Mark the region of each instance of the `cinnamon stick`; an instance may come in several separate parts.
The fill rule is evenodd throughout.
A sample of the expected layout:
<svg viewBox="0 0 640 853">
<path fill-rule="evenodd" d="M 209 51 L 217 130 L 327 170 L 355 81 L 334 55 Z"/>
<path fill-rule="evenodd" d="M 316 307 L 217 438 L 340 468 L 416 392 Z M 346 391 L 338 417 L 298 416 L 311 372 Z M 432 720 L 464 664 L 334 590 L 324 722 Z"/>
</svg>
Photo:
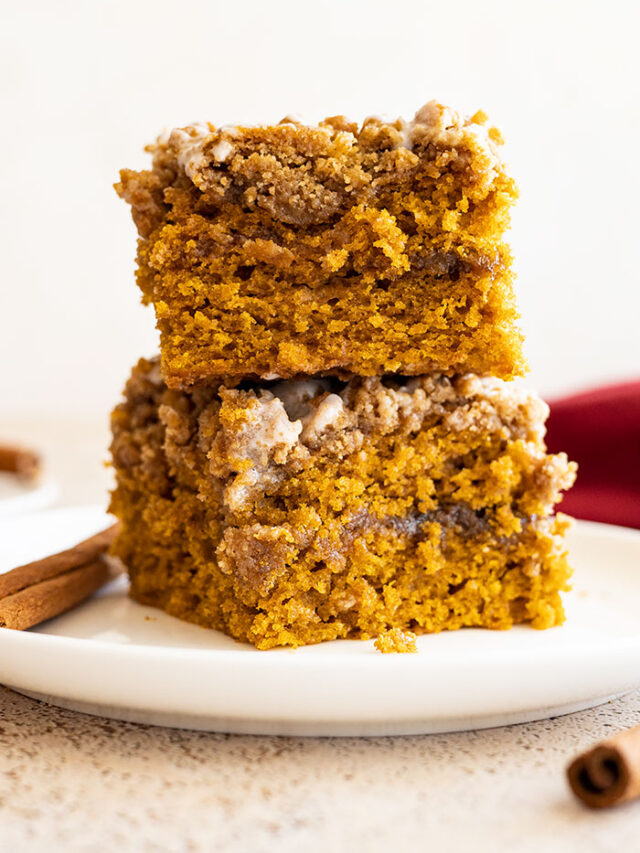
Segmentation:
<svg viewBox="0 0 640 853">
<path fill-rule="evenodd" d="M 71 548 L 19 567 L 0 575 L 0 600 L 23 589 L 59 575 L 70 570 L 90 563 L 100 554 L 106 551 L 114 539 L 117 532 L 117 523 L 110 527 L 79 543 Z"/>
<path fill-rule="evenodd" d="M 33 451 L 13 445 L 0 445 L 0 471 L 13 473 L 24 480 L 30 481 L 36 478 L 40 469 L 40 458 L 38 454 Z"/>
<path fill-rule="evenodd" d="M 568 781 L 575 795 L 588 806 L 595 809 L 608 807 L 640 797 L 640 726 L 622 732 L 598 744 L 574 760 L 567 769 Z"/>
<path fill-rule="evenodd" d="M 0 627 L 23 630 L 64 612 L 87 598 L 108 580 L 120 572 L 119 566 L 105 555 L 117 532 L 117 525 L 113 525 L 72 548 L 22 566 L 0 575 Z"/>
</svg>

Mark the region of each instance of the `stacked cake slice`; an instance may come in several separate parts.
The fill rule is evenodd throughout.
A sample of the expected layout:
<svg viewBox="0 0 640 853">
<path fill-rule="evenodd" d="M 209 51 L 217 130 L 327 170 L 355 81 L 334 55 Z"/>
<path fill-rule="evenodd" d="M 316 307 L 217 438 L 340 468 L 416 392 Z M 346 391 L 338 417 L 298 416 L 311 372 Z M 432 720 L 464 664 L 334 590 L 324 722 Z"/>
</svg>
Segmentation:
<svg viewBox="0 0 640 853">
<path fill-rule="evenodd" d="M 161 337 L 161 358 L 138 363 L 114 414 L 112 451 L 117 480 L 111 507 L 123 524 L 114 551 L 127 564 L 134 598 L 265 648 L 407 629 L 420 633 L 469 626 L 504 628 L 521 621 L 545 628 L 563 621 L 561 596 L 570 575 L 561 539 L 567 522 L 551 514 L 562 490 L 572 484 L 575 469 L 563 455 L 547 456 L 544 444 L 545 403 L 508 381 L 524 372 L 513 294 L 509 249 L 502 240 L 516 192 L 499 156 L 500 136 L 480 112 L 468 120 L 432 101 L 409 123 L 369 119 L 360 127 L 338 116 L 311 128 L 287 119 L 273 127 L 214 128 L 211 124 L 176 130 L 153 146 L 153 169 L 142 173 L 123 171 L 117 190 L 130 203 L 139 232 L 138 280 L 146 301 L 154 304 Z"/>
</svg>

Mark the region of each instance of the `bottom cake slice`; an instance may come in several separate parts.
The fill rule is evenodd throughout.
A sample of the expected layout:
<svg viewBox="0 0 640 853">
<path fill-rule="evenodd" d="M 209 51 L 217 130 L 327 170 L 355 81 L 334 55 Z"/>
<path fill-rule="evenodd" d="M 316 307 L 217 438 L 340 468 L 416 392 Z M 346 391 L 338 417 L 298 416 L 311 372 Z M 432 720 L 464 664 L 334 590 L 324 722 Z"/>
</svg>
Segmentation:
<svg viewBox="0 0 640 853">
<path fill-rule="evenodd" d="M 121 521 L 121 531 L 112 551 L 128 566 L 133 598 L 177 616 L 224 632 L 264 649 L 280 645 L 300 645 L 344 637 L 370 638 L 394 627 L 422 633 L 471 626 L 505 628 L 522 621 L 543 629 L 564 621 L 560 592 L 568 588 L 569 568 L 562 540 L 567 518 L 550 514 L 562 491 L 573 483 L 576 466 L 563 455 L 546 455 L 544 439 L 545 404 L 536 396 L 496 380 L 467 376 L 450 378 L 436 373 L 412 378 L 313 379 L 230 386 L 220 382 L 182 392 L 166 389 L 156 360 L 140 360 L 127 384 L 124 399 L 112 414 L 112 454 L 117 478 L 110 509 Z"/>
</svg>

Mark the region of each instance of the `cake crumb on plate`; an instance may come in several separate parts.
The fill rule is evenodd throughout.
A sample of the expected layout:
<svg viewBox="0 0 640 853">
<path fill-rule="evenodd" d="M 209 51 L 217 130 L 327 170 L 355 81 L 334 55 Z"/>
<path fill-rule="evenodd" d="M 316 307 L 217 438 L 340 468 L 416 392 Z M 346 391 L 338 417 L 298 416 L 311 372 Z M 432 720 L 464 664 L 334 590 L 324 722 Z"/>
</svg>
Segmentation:
<svg viewBox="0 0 640 853">
<path fill-rule="evenodd" d="M 392 628 L 379 634 L 374 643 L 374 647 L 380 652 L 384 654 L 389 653 L 417 653 L 416 636 L 413 632 L 403 630 L 399 628 Z"/>
</svg>

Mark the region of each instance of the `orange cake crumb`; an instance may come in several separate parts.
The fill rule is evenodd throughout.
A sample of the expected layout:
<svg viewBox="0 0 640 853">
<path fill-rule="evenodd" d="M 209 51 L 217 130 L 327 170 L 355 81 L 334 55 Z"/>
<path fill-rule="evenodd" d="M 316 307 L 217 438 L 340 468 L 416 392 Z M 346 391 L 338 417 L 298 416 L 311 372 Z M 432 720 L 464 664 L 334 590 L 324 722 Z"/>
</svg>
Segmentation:
<svg viewBox="0 0 640 853">
<path fill-rule="evenodd" d="M 374 641 L 374 647 L 382 653 L 417 653 L 416 636 L 412 631 L 404 631 L 399 628 L 392 628 L 381 633 Z"/>
</svg>

